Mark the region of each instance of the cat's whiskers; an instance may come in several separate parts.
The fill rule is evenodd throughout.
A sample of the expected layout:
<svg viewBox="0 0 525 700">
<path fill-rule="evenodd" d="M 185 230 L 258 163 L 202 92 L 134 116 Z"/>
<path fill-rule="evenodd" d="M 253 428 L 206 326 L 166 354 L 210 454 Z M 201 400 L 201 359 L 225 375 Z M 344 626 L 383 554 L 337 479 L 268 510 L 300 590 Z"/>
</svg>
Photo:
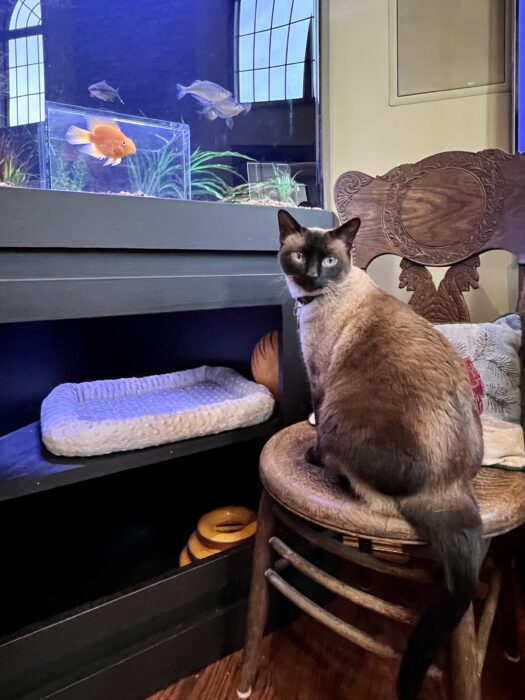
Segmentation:
<svg viewBox="0 0 525 700">
<path fill-rule="evenodd" d="M 329 297 L 333 300 L 335 300 L 337 291 L 337 286 L 334 282 L 330 282 L 326 285 L 325 290 L 325 295 Z"/>
<path fill-rule="evenodd" d="M 279 287 L 278 291 L 278 295 L 279 299 L 289 298 L 290 293 L 286 281 L 281 275 L 280 277 L 271 279 L 271 284 L 275 287 Z"/>
</svg>

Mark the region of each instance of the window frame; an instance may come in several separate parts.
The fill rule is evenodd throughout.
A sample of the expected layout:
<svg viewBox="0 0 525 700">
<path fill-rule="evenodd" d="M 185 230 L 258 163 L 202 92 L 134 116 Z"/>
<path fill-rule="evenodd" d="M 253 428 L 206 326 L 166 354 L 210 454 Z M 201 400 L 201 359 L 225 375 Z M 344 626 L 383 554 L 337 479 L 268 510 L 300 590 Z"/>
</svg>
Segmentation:
<svg viewBox="0 0 525 700">
<path fill-rule="evenodd" d="M 309 103 L 316 98 L 317 93 L 316 82 L 316 76 L 318 57 L 316 48 L 318 40 L 316 36 L 319 25 L 319 4 L 318 0 L 312 0 L 312 14 L 309 19 L 309 28 L 306 43 L 304 60 L 303 95 L 299 97 L 262 100 L 255 100 L 255 91 L 251 102 L 252 108 L 256 106 L 281 105 L 292 102 L 298 105 Z M 241 102 L 240 85 L 240 72 L 249 72 L 252 76 L 256 70 L 253 66 L 251 69 L 241 70 L 239 64 L 240 37 L 251 34 L 240 34 L 240 13 L 242 0 L 236 0 L 235 7 L 234 40 L 234 71 L 236 96 Z M 288 65 L 295 65 L 301 62 L 284 62 L 285 71 Z M 292 24 L 307 20 L 303 19 L 288 22 L 288 28 Z M 277 28 L 270 25 L 269 29 L 258 31 L 273 31 Z M 254 37 L 258 33 L 255 29 L 256 16 L 254 19 Z M 263 68 L 269 70 L 276 66 L 268 65 Z M 270 75 L 268 93 L 270 97 Z M 257 10 L 257 1 L 255 8 Z M 291 12 L 293 10 L 293 2 Z"/>
<path fill-rule="evenodd" d="M 20 2 L 25 0 L 15 0 L 4 10 L 0 32 L 0 74 L 5 76 L 5 85 L 3 85 L 3 91 L 0 95 L 0 127 L 16 128 L 40 123 L 45 120 L 45 115 L 40 105 L 40 120 L 19 122 L 15 124 L 10 124 L 10 103 L 11 95 L 9 71 L 11 67 L 9 60 L 9 42 L 16 39 L 37 36 L 41 37 L 42 50 L 37 64 L 39 68 L 39 93 L 16 94 L 16 98 L 36 94 L 45 96 L 46 81 L 45 70 L 45 49 L 44 44 L 45 40 L 43 2 L 39 0 L 41 18 L 39 24 L 12 29 L 9 28 L 13 16 L 17 9 Z M 40 67 L 42 65 L 43 85 L 40 80 Z"/>
</svg>

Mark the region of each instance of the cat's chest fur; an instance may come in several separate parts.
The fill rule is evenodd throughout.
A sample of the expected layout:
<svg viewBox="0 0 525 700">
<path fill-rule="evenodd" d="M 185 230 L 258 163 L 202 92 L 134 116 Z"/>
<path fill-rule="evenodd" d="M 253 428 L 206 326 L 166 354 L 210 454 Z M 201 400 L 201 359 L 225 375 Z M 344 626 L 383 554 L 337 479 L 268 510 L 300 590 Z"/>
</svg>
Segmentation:
<svg viewBox="0 0 525 700">
<path fill-rule="evenodd" d="M 302 353 L 311 379 L 321 379 L 327 373 L 333 354 L 333 349 L 339 335 L 336 331 L 336 320 L 330 310 L 324 304 L 324 308 L 305 308 L 300 311 L 302 315 L 299 321 L 299 330 Z M 322 302 L 312 302 L 320 306 Z"/>
<path fill-rule="evenodd" d="M 338 351 L 343 341 L 345 354 L 351 351 L 352 344 L 358 334 L 359 320 L 354 312 L 363 300 L 377 288 L 364 272 L 359 269 L 355 269 L 349 274 L 347 283 L 341 285 L 340 294 L 324 296 L 299 309 L 299 329 L 302 352 L 311 380 L 323 380 L 331 366 L 342 357 Z"/>
</svg>

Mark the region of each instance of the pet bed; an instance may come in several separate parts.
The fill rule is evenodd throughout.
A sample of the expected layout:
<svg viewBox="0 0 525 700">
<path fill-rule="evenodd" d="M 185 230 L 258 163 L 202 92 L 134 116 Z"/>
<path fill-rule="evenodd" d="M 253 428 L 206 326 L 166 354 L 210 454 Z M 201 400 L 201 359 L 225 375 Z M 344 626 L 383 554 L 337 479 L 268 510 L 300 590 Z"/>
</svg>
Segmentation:
<svg viewBox="0 0 525 700">
<path fill-rule="evenodd" d="M 96 381 L 77 384 L 68 383 L 57 386 L 41 404 L 41 427 L 43 443 L 52 453 L 62 456 L 90 456 L 143 448 L 253 425 L 267 420 L 273 411 L 274 399 L 265 387 L 248 380 L 229 368 L 203 366 L 195 369 L 147 377 Z"/>
</svg>

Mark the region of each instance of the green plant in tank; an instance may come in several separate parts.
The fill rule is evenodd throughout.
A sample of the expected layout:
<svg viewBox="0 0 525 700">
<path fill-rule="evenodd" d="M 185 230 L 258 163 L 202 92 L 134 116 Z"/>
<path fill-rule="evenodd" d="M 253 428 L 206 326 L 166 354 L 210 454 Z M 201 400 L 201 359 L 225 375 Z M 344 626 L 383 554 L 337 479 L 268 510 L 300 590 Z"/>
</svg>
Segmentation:
<svg viewBox="0 0 525 700">
<path fill-rule="evenodd" d="M 285 204 L 296 205 L 294 197 L 297 185 L 296 178 L 299 173 L 292 175 L 288 172 L 281 172 L 276 168 L 274 168 L 274 175 L 267 180 L 261 182 L 249 183 L 245 183 L 229 188 L 222 200 L 226 202 L 247 203 L 251 201 L 273 201 Z"/>
<path fill-rule="evenodd" d="M 55 173 L 53 179 L 53 189 L 72 191 L 84 191 L 88 173 L 87 157 L 80 153 L 73 161 L 65 157 L 65 146 L 61 145 L 60 147 L 54 146 Z"/>
<path fill-rule="evenodd" d="M 18 146 L 10 134 L 3 132 L 0 135 L 0 182 L 6 185 L 22 187 L 29 181 L 31 177 L 30 173 L 31 157 L 28 153 L 28 145 Z"/>
<path fill-rule="evenodd" d="M 227 190 L 221 200 L 228 203 L 248 203 L 250 200 L 250 187 L 253 187 L 248 183 L 243 183 L 238 185 L 228 187 Z"/>
<path fill-rule="evenodd" d="M 233 151 L 217 151 L 201 150 L 199 146 L 191 155 L 191 181 L 192 199 L 214 197 L 218 200 L 224 200 L 232 190 L 232 186 L 225 180 L 224 175 L 228 175 L 234 178 L 243 179 L 231 164 L 220 162 L 226 158 L 235 158 L 247 161 L 254 161 L 254 159 L 239 152 Z"/>
<path fill-rule="evenodd" d="M 281 202 L 286 203 L 295 203 L 294 195 L 297 187 L 296 179 L 298 173 L 292 176 L 290 172 L 282 172 L 275 168 L 274 169 L 274 176 L 267 182 L 270 191 L 274 190 L 277 194 L 276 199 Z"/>
<path fill-rule="evenodd" d="M 134 191 L 150 196 L 184 198 L 184 170 L 181 161 L 181 153 L 173 150 L 169 142 L 159 136 L 166 144 L 157 151 L 138 151 L 129 161 L 128 166 L 131 184 Z M 231 188 L 225 177 L 242 179 L 232 164 L 221 162 L 228 158 L 236 158 L 251 162 L 252 158 L 236 151 L 218 151 L 202 150 L 198 146 L 190 155 L 191 193 L 192 199 L 210 199 L 222 200 L 229 192 Z"/>
<path fill-rule="evenodd" d="M 184 170 L 180 161 L 181 153 L 173 149 L 169 140 L 158 135 L 156 136 L 165 144 L 157 150 L 138 150 L 136 154 L 129 158 L 128 168 L 131 185 L 135 192 L 150 196 L 183 199 L 184 195 Z"/>
</svg>

